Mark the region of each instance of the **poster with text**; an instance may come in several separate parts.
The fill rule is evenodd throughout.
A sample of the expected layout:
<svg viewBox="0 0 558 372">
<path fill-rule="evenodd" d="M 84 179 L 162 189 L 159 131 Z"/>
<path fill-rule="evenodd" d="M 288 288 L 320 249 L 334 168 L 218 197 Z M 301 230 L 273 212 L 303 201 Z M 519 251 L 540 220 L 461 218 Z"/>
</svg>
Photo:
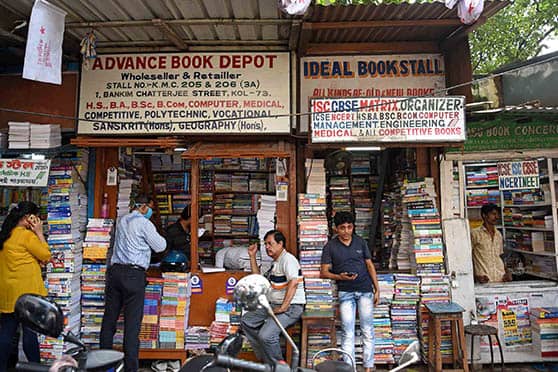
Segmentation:
<svg viewBox="0 0 558 372">
<path fill-rule="evenodd" d="M 446 95 L 440 91 L 445 87 L 445 69 L 443 56 L 439 54 L 409 54 L 407 55 L 370 55 L 307 57 L 301 58 L 300 67 L 300 105 L 302 112 L 309 112 L 310 100 L 314 98 L 347 98 L 376 96 L 381 97 L 392 97 Z M 307 132 L 309 125 L 309 116 L 301 116 L 301 130 Z"/>
<path fill-rule="evenodd" d="M 327 99 L 311 99 L 311 135 L 312 143 L 370 142 L 461 142 L 465 140 L 465 100 L 463 96 L 450 96 L 446 97 L 413 98 L 409 97 L 396 97 L 390 98 L 374 97 Z"/>
<path fill-rule="evenodd" d="M 0 159 L 0 186 L 29 187 L 43 187 L 47 186 L 50 167 L 50 160 L 34 160 L 12 159 Z"/>
<path fill-rule="evenodd" d="M 78 134 L 121 135 L 232 134 L 269 134 L 290 132 L 290 65 L 288 53 L 195 53 L 99 55 L 88 70 L 83 70 L 81 75 Z"/>
</svg>

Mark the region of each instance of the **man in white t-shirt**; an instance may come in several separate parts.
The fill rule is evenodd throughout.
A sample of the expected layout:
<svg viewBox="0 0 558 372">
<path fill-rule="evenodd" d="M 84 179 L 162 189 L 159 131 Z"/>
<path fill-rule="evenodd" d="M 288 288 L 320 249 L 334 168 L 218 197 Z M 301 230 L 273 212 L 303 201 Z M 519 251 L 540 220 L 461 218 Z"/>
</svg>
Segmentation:
<svg viewBox="0 0 558 372">
<path fill-rule="evenodd" d="M 303 279 L 298 260 L 293 255 L 286 251 L 286 238 L 278 229 L 267 232 L 264 238 L 266 253 L 274 260 L 270 270 L 263 275 L 271 282 L 271 289 L 268 295 L 268 299 L 280 323 L 286 328 L 295 323 L 299 320 L 304 310 L 305 298 Z M 272 319 L 268 315 L 265 309 L 261 308 L 246 313 L 242 316 L 241 327 L 251 344 L 257 357 L 267 363 L 272 363 L 277 360 L 283 360 L 279 339 L 281 331 Z M 256 257 L 258 250 L 258 244 L 253 244 L 249 248 L 251 271 L 255 274 L 261 274 L 257 262 Z"/>
</svg>

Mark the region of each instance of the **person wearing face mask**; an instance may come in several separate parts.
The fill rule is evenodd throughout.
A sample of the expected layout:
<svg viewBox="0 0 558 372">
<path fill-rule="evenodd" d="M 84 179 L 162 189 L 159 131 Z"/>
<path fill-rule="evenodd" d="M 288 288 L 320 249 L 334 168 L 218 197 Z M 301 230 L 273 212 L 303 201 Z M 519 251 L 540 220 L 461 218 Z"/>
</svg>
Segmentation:
<svg viewBox="0 0 558 372">
<path fill-rule="evenodd" d="M 124 335 L 125 371 L 137 371 L 139 363 L 138 359 L 139 349 L 139 335 L 143 314 L 146 279 L 146 272 L 149 266 L 151 251 L 160 252 L 164 251 L 166 247 L 166 241 L 157 231 L 153 223 L 149 220 L 153 213 L 149 198 L 140 196 L 135 199 L 134 209 L 127 215 L 121 218 L 117 226 L 112 255 L 110 259 L 106 277 L 105 298 L 105 310 L 101 326 L 100 341 L 100 349 L 113 349 L 113 340 L 120 311 L 124 308 Z"/>
</svg>

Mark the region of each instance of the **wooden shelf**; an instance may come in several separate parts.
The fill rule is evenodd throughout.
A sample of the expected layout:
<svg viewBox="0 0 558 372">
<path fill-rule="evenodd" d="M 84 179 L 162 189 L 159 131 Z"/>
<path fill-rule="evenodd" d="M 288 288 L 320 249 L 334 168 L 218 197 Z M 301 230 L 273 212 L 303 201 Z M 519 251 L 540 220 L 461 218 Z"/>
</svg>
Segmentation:
<svg viewBox="0 0 558 372">
<path fill-rule="evenodd" d="M 533 255 L 542 256 L 554 257 L 558 255 L 557 254 L 549 252 L 536 252 L 528 251 L 520 249 L 512 248 L 505 248 L 508 250 L 515 252 Z"/>
<path fill-rule="evenodd" d="M 464 187 L 466 190 L 475 189 L 496 188 L 500 188 L 499 187 L 498 185 L 468 185 Z"/>
<path fill-rule="evenodd" d="M 516 208 L 530 208 L 543 207 L 550 206 L 553 204 L 550 202 L 545 202 L 543 203 L 523 204 L 504 204 L 503 208 L 511 207 Z"/>
<path fill-rule="evenodd" d="M 516 230 L 535 231 L 548 232 L 552 232 L 555 231 L 551 228 L 545 228 L 527 227 L 509 226 L 504 226 L 506 225 L 502 226 L 506 229 Z"/>
<path fill-rule="evenodd" d="M 139 359 L 150 360 L 160 359 L 165 360 L 177 360 L 177 359 L 181 360 L 181 364 L 184 364 L 187 358 L 187 350 L 181 349 L 139 349 Z"/>
<path fill-rule="evenodd" d="M 558 281 L 558 274 L 556 273 L 554 273 L 554 275 L 546 273 L 537 272 L 529 271 L 531 270 L 526 270 L 525 273 L 526 274 L 538 277 L 545 279 L 553 280 L 554 281 Z"/>
</svg>

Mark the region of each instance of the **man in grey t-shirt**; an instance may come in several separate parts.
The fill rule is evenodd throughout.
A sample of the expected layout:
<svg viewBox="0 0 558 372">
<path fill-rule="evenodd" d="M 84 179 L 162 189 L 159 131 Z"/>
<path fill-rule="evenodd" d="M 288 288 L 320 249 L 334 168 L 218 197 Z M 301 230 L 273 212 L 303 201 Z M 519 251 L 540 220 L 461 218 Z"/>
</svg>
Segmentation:
<svg viewBox="0 0 558 372">
<path fill-rule="evenodd" d="M 264 238 L 266 253 L 274 260 L 270 270 L 264 274 L 271 284 L 271 289 L 268 295 L 268 299 L 280 323 L 286 328 L 298 321 L 303 313 L 305 298 L 303 280 L 298 261 L 293 255 L 286 251 L 286 238 L 278 229 L 267 232 Z M 267 363 L 271 363 L 283 359 L 279 341 L 281 330 L 268 315 L 265 309 L 261 308 L 246 313 L 242 316 L 241 327 L 251 344 L 257 357 Z M 258 244 L 254 244 L 249 247 L 250 263 L 252 273 L 259 274 L 260 272 L 256 259 Z"/>
</svg>

